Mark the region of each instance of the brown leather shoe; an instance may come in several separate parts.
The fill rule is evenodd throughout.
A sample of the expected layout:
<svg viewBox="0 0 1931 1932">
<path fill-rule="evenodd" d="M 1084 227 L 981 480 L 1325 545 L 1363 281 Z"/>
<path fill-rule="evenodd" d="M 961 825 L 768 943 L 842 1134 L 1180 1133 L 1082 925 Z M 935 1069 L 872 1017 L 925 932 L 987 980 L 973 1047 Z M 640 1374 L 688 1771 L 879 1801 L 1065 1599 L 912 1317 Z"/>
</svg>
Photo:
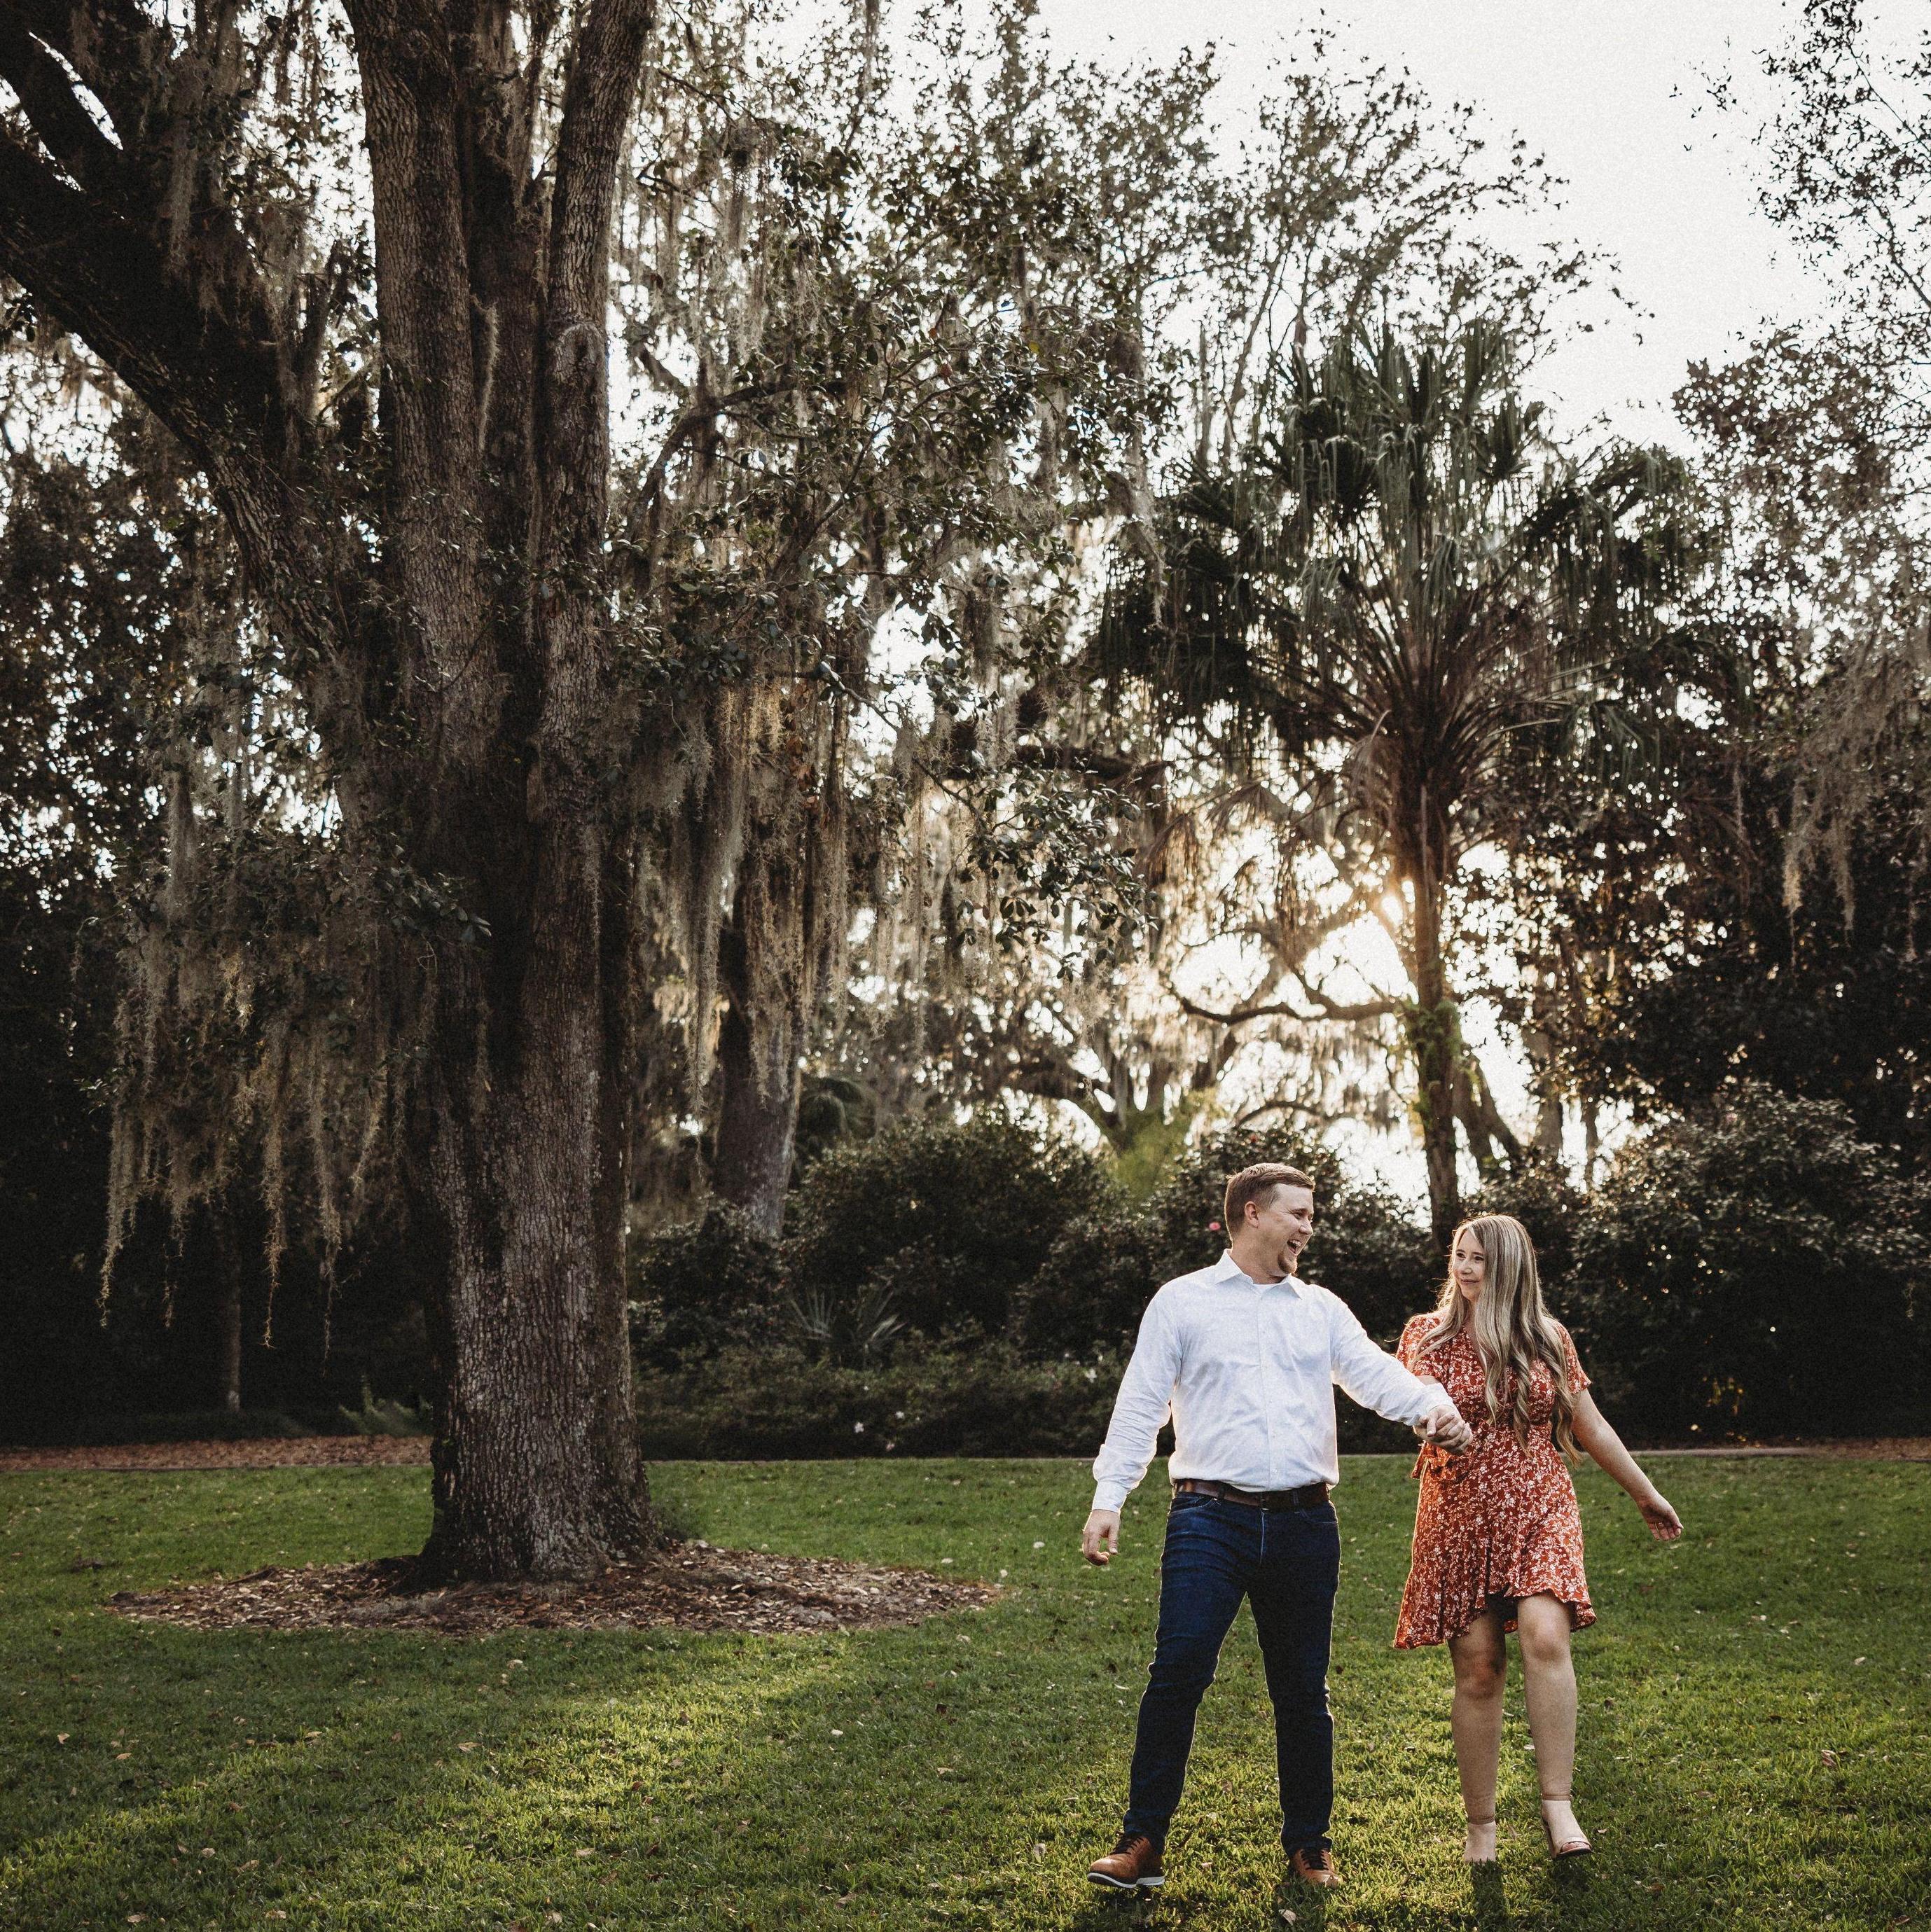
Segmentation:
<svg viewBox="0 0 1931 1932">
<path fill-rule="evenodd" d="M 1091 1883 L 1119 1892 L 1158 1889 L 1164 1884 L 1161 1853 L 1144 1834 L 1122 1833 L 1112 1852 L 1092 1862 L 1087 1875 Z"/>
<path fill-rule="evenodd" d="M 1290 1868 L 1295 1876 L 1318 1889 L 1332 1892 L 1343 1885 L 1330 1849 L 1321 1846 L 1299 1848 L 1290 1855 Z"/>
</svg>

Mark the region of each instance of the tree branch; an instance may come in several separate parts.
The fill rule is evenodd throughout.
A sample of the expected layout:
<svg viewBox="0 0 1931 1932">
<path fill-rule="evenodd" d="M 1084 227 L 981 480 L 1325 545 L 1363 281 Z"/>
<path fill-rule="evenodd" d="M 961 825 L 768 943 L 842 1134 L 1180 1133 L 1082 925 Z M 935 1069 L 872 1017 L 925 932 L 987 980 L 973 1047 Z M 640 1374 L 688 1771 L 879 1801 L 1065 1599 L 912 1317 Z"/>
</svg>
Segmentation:
<svg viewBox="0 0 1931 1932">
<path fill-rule="evenodd" d="M 41 142 L 71 177 L 102 200 L 116 200 L 125 182 L 125 157 L 104 137 L 74 92 L 66 70 L 29 28 L 14 0 L 0 0 L 0 75 L 12 87 Z"/>
<path fill-rule="evenodd" d="M 618 149 L 640 78 L 644 44 L 655 13 L 654 0 L 593 0 L 572 52 L 557 149 L 549 277 L 553 326 L 587 322 L 601 334 L 608 298 L 608 254 Z"/>
<path fill-rule="evenodd" d="M 172 66 L 173 39 L 166 24 L 149 17 L 134 0 L 8 0 L 8 4 L 27 31 L 67 62 L 103 104 L 127 153 L 154 142 L 158 131 L 155 93 L 149 82 Z"/>
<path fill-rule="evenodd" d="M 1389 1016 L 1398 1010 L 1398 1002 L 1386 999 L 1350 1004 L 1337 1002 L 1315 988 L 1304 988 L 1319 1010 L 1306 1012 L 1289 1001 L 1257 1003 L 1222 1012 L 1178 994 L 1170 985 L 1168 990 L 1190 1016 L 1231 1027 L 1262 1018 L 1290 1017 L 1303 1024 L 1359 1023 Z"/>
<path fill-rule="evenodd" d="M 343 640 L 319 628 L 313 586 L 329 577 L 329 544 L 290 480 L 303 432 L 284 398 L 272 317 L 257 313 L 252 332 L 237 326 L 230 311 L 249 308 L 253 292 L 228 287 L 224 301 L 200 298 L 194 259 L 172 263 L 152 235 L 105 213 L 89 196 L 69 185 L 18 134 L 0 128 L 0 269 L 20 283 L 56 321 L 81 339 L 178 438 L 207 476 L 236 537 L 247 575 L 293 642 L 332 657 Z"/>
</svg>

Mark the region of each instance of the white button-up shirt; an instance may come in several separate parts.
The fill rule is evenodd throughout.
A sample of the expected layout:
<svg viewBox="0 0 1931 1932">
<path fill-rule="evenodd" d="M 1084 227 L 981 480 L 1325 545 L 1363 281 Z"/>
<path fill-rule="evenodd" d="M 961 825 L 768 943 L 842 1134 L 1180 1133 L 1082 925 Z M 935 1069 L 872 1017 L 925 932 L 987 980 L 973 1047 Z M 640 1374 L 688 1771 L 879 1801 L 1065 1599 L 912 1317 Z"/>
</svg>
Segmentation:
<svg viewBox="0 0 1931 1932">
<path fill-rule="evenodd" d="M 1417 1377 L 1374 1344 L 1350 1309 L 1329 1289 L 1295 1277 L 1260 1285 L 1239 1269 L 1228 1252 L 1215 1264 L 1166 1283 L 1148 1304 L 1119 1393 L 1105 1442 L 1094 1464 L 1095 1509 L 1116 1510 L 1144 1476 L 1170 1412 L 1176 1438 L 1169 1474 L 1269 1491 L 1339 1480 L 1333 1384 L 1338 1383 L 1353 1400 L 1392 1420 L 1413 1426 L 1446 1398 L 1439 1384 Z"/>
</svg>

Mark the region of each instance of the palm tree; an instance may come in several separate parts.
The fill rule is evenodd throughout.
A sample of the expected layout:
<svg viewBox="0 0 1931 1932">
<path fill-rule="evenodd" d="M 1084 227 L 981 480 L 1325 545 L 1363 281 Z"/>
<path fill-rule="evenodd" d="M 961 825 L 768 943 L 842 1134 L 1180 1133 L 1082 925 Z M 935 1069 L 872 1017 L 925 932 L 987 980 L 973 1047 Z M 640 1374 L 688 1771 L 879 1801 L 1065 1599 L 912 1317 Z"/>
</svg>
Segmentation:
<svg viewBox="0 0 1931 1932">
<path fill-rule="evenodd" d="M 1590 711 L 1591 671 L 1632 623 L 1646 622 L 1681 568 L 1675 464 L 1655 453 L 1618 445 L 1587 460 L 1568 455 L 1540 433 L 1540 405 L 1522 400 L 1516 352 L 1498 329 L 1477 320 L 1437 345 L 1351 337 L 1316 365 L 1296 355 L 1273 418 L 1251 425 L 1244 460 L 1224 473 L 1194 472 L 1165 504 L 1160 567 L 1122 555 L 1101 623 L 1096 650 L 1106 670 L 1142 681 L 1161 699 L 1169 721 L 1245 776 L 1272 765 L 1329 796 L 1336 812 L 1365 822 L 1399 913 L 1388 915 L 1410 983 L 1402 1015 L 1437 1234 L 1445 1240 L 1459 1213 L 1454 1120 L 1483 1100 L 1465 1060 L 1443 937 L 1449 898 L 1461 862 L 1492 823 L 1521 734 Z"/>
</svg>

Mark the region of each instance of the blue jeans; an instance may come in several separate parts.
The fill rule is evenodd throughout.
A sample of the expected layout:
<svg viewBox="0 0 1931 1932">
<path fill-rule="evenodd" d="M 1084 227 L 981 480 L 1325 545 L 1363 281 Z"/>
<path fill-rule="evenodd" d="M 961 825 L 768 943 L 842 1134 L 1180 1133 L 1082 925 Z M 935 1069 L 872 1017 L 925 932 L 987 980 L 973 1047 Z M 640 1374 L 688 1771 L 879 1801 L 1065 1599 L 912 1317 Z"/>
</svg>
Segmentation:
<svg viewBox="0 0 1931 1932">
<path fill-rule="evenodd" d="M 1140 1708 L 1125 1831 L 1145 1834 L 1159 1846 L 1181 1798 L 1198 1705 L 1215 1675 L 1218 1654 L 1244 1596 L 1251 1602 L 1275 1715 L 1284 1849 L 1288 1851 L 1328 1844 L 1333 1793 L 1332 1724 L 1327 1700 L 1326 1671 L 1339 1564 L 1339 1530 L 1332 1505 L 1298 1510 L 1262 1510 L 1190 1492 L 1174 1496 L 1166 1531 L 1156 1652 Z"/>
</svg>

